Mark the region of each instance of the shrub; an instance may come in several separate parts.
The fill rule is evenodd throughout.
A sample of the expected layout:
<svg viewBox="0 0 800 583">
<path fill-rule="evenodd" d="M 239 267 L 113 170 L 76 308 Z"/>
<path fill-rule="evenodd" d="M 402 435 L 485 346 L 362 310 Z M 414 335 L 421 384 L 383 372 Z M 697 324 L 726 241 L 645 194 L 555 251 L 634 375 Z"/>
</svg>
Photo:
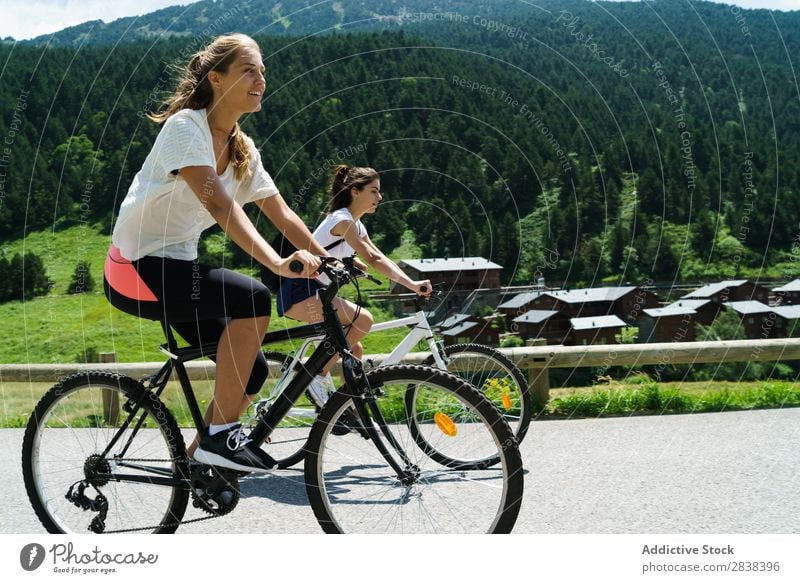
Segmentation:
<svg viewBox="0 0 800 583">
<path fill-rule="evenodd" d="M 519 336 L 513 335 L 508 335 L 503 338 L 500 343 L 500 347 L 507 348 L 520 347 L 524 345 L 524 341 Z"/>
</svg>

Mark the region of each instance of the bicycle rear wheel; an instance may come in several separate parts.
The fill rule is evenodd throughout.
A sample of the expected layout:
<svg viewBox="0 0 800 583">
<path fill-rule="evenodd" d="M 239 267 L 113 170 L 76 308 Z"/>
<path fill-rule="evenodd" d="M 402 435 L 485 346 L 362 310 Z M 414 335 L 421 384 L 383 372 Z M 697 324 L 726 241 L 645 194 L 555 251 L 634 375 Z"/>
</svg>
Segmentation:
<svg viewBox="0 0 800 583">
<path fill-rule="evenodd" d="M 511 531 L 520 509 L 523 485 L 521 457 L 513 434 L 494 406 L 474 388 L 446 372 L 426 367 L 401 365 L 375 369 L 366 375 L 369 386 L 378 391 L 380 396 L 366 398 L 374 424 L 381 416 L 386 422 L 386 430 L 378 432 L 402 471 L 398 473 L 370 439 L 366 441 L 358 431 L 336 436 L 332 430 L 353 405 L 350 389 L 345 386 L 333 395 L 311 430 L 305 464 L 305 476 L 310 503 L 323 530 L 330 533 L 503 533 Z M 437 463 L 411 434 L 405 399 L 409 384 L 415 386 L 420 394 L 438 405 L 429 422 L 417 425 L 426 435 L 426 441 L 455 458 L 483 460 L 497 457 L 497 465 L 489 467 L 473 464 L 456 469 Z"/>
<path fill-rule="evenodd" d="M 180 479 L 188 475 L 184 442 L 173 416 L 155 395 L 146 391 L 133 379 L 105 371 L 91 371 L 66 377 L 49 390 L 37 405 L 26 428 L 22 451 L 23 476 L 28 496 L 39 519 L 49 533 L 75 533 L 124 531 L 170 533 L 176 530 L 185 512 L 189 495 L 188 486 L 153 485 L 157 479 Z M 122 474 L 142 481 L 120 481 L 110 478 L 110 474 Z M 122 428 L 137 404 L 137 411 L 128 427 Z M 133 431 L 141 419 L 142 425 L 134 436 Z"/>
<path fill-rule="evenodd" d="M 490 347 L 474 344 L 462 344 L 445 347 L 444 352 L 448 362 L 448 372 L 457 375 L 475 387 L 492 402 L 509 425 L 519 443 L 525 437 L 532 417 L 532 401 L 528 385 L 523 375 L 513 362 L 500 352 Z M 429 421 L 427 417 L 429 410 L 428 405 L 418 402 L 418 396 L 411 386 L 405 400 L 410 414 L 411 429 L 422 447 L 429 447 L 440 463 L 457 465 L 465 460 L 450 459 L 445 454 L 436 451 L 435 445 L 425 443 L 425 433 L 419 430 L 419 426 Z M 432 366 L 434 361 L 432 356 L 425 361 L 426 365 Z"/>
</svg>

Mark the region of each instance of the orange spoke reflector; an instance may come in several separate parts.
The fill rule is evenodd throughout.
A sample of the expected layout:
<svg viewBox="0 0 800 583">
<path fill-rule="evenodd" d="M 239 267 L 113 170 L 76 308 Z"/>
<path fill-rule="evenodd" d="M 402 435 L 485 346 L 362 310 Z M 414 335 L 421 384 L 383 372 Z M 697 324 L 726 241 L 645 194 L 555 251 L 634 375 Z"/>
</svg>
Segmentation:
<svg viewBox="0 0 800 583">
<path fill-rule="evenodd" d="M 457 432 L 457 428 L 455 424 L 449 416 L 441 412 L 437 412 L 434 416 L 435 423 L 440 430 L 446 435 L 452 437 L 456 436 Z"/>
<path fill-rule="evenodd" d="M 512 403 L 511 399 L 507 393 L 502 394 L 502 404 L 505 410 L 508 411 L 512 408 Z"/>
</svg>

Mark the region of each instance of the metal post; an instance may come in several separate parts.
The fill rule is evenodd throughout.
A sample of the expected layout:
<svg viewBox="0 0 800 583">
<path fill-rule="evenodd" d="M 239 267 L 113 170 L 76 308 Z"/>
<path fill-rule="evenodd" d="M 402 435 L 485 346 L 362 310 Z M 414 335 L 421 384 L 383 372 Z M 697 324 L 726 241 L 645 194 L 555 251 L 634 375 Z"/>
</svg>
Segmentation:
<svg viewBox="0 0 800 583">
<path fill-rule="evenodd" d="M 119 393 L 116 391 L 104 389 L 102 393 L 103 407 L 103 414 L 104 422 L 109 425 L 114 426 L 118 425 L 119 415 Z M 100 363 L 116 363 L 116 352 L 105 352 L 99 354 Z"/>
</svg>

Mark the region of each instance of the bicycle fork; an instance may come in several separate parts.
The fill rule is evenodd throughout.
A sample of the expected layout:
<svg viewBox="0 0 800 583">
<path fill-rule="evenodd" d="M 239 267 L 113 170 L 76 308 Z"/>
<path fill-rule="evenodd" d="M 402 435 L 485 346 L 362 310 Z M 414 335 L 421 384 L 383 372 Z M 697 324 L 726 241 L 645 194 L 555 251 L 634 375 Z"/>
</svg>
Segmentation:
<svg viewBox="0 0 800 583">
<path fill-rule="evenodd" d="M 414 483 L 420 472 L 420 468 L 412 463 L 401 445 L 392 434 L 375 398 L 380 395 L 380 388 L 370 386 L 365 376 L 360 362 L 356 360 L 355 367 L 348 367 L 352 369 L 345 372 L 345 377 L 352 375 L 356 390 L 355 394 L 350 396 L 365 432 L 386 461 L 397 474 L 397 478 L 402 484 L 407 485 Z M 400 464 L 387 446 L 382 435 L 400 459 Z M 358 369 L 362 373 L 358 377 L 358 372 L 352 368 Z"/>
</svg>

